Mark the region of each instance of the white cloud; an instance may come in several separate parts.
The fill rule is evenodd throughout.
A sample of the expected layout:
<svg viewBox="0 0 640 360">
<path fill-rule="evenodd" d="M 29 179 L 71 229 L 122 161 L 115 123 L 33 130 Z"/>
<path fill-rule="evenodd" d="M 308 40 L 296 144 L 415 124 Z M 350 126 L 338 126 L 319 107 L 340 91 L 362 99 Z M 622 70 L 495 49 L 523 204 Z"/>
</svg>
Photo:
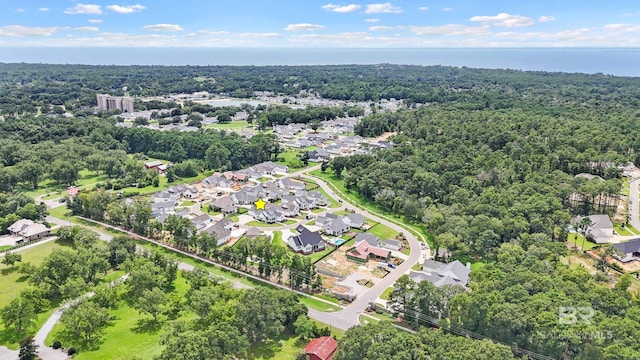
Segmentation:
<svg viewBox="0 0 640 360">
<path fill-rule="evenodd" d="M 39 11 L 46 12 L 50 10 L 50 9 L 45 7 L 41 7 L 40 9 L 39 7 Z"/>
<path fill-rule="evenodd" d="M 270 38 L 281 37 L 281 35 L 277 33 L 243 33 L 237 35 L 241 37 L 256 38 Z"/>
<path fill-rule="evenodd" d="M 395 6 L 394 6 L 390 3 L 381 3 L 377 4 L 368 4 L 366 7 L 365 13 L 369 14 L 380 13 L 402 13 L 403 9 L 399 7 Z"/>
<path fill-rule="evenodd" d="M 147 7 L 137 4 L 129 6 L 113 5 L 106 6 L 107 11 L 123 14 L 127 14 L 141 11 L 147 9 L 145 8 Z"/>
<path fill-rule="evenodd" d="M 608 24 L 603 26 L 604 30 L 616 32 L 621 33 L 636 32 L 640 31 L 640 25 L 634 24 Z"/>
<path fill-rule="evenodd" d="M 101 19 L 88 19 L 87 21 L 90 23 L 101 23 L 104 21 Z"/>
<path fill-rule="evenodd" d="M 100 5 L 92 4 L 85 4 L 79 3 L 75 6 L 70 8 L 67 8 L 64 12 L 67 14 L 74 14 L 72 15 L 79 14 L 102 14 L 102 10 Z"/>
<path fill-rule="evenodd" d="M 27 27 L 19 25 L 9 25 L 0 27 L 0 36 L 16 37 L 31 36 L 48 36 L 52 35 L 58 31 L 58 28 L 54 27 Z"/>
<path fill-rule="evenodd" d="M 181 31 L 185 30 L 179 25 L 175 24 L 156 24 L 152 25 L 147 25 L 143 27 L 145 30 L 154 31 L 164 31 L 168 32 L 177 31 Z"/>
<path fill-rule="evenodd" d="M 370 23 L 376 23 L 380 21 L 380 19 L 376 18 L 368 18 L 364 20 L 365 22 Z"/>
<path fill-rule="evenodd" d="M 545 22 L 550 22 L 555 20 L 555 17 L 553 16 L 541 16 L 538 18 L 538 22 L 544 23 Z"/>
<path fill-rule="evenodd" d="M 26 11 L 22 8 L 17 8 L 16 11 L 18 13 L 23 13 Z"/>
<path fill-rule="evenodd" d="M 302 23 L 298 24 L 290 24 L 285 28 L 282 30 L 291 31 L 314 31 L 321 30 L 325 28 L 323 25 L 305 23 Z"/>
<path fill-rule="evenodd" d="M 442 11 L 445 12 L 449 12 L 453 11 L 453 8 L 449 7 L 442 8 Z"/>
<path fill-rule="evenodd" d="M 96 32 L 100 30 L 96 27 L 88 26 L 84 26 L 82 27 L 77 27 L 73 28 L 73 30 L 78 31 L 92 32 Z"/>
<path fill-rule="evenodd" d="M 390 26 L 371 26 L 370 28 L 369 26 L 369 31 L 383 31 L 394 30 L 397 28 Z"/>
<path fill-rule="evenodd" d="M 469 21 L 474 22 L 479 22 L 483 24 L 486 24 L 499 27 L 519 27 L 530 26 L 534 24 L 534 20 L 528 17 L 518 15 L 514 15 L 506 13 L 500 13 L 494 16 L 475 16 L 469 19 Z"/>
<path fill-rule="evenodd" d="M 421 6 L 417 8 L 419 9 L 417 10 L 423 11 L 427 11 L 429 8 L 425 6 Z"/>
<path fill-rule="evenodd" d="M 457 24 L 446 24 L 448 25 L 434 26 L 410 26 L 409 30 L 419 35 L 435 35 L 458 36 L 463 35 L 472 36 L 485 35 L 489 33 L 487 26 L 476 27 L 468 26 Z"/>
<path fill-rule="evenodd" d="M 361 5 L 354 4 L 344 5 L 344 6 L 332 4 L 331 3 L 323 6 L 321 8 L 332 12 L 343 13 L 348 13 L 358 11 L 362 8 Z"/>
<path fill-rule="evenodd" d="M 226 35 L 229 33 L 226 31 L 216 31 L 202 30 L 198 30 L 198 31 L 191 33 L 190 33 L 185 36 L 190 37 L 213 37 L 217 36 Z"/>
</svg>

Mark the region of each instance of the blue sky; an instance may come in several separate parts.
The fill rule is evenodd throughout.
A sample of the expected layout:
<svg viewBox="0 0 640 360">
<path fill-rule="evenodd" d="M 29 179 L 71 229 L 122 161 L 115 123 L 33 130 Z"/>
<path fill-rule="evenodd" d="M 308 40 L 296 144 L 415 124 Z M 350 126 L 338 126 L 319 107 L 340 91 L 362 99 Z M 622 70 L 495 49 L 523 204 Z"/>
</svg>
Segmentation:
<svg viewBox="0 0 640 360">
<path fill-rule="evenodd" d="M 130 2 L 107 1 L 27 0 L 1 0 L 0 5 L 0 46 L 149 46 L 204 47 L 353 47 L 376 48 L 489 47 L 640 47 L 640 1 L 514 0 L 491 1 L 479 0 L 452 0 L 345 2 L 306 0 L 251 1 L 187 0 L 142 0 Z"/>
</svg>

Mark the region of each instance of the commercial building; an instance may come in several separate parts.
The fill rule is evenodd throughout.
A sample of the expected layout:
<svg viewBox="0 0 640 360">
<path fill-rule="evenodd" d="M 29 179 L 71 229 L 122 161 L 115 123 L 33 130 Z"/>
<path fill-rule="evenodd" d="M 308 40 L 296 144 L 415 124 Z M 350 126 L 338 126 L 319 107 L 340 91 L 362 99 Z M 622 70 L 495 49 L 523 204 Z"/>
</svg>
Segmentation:
<svg viewBox="0 0 640 360">
<path fill-rule="evenodd" d="M 117 109 L 121 111 L 130 113 L 134 111 L 134 99 L 131 97 L 112 96 L 107 94 L 96 94 L 97 102 L 99 110 L 110 110 Z"/>
</svg>

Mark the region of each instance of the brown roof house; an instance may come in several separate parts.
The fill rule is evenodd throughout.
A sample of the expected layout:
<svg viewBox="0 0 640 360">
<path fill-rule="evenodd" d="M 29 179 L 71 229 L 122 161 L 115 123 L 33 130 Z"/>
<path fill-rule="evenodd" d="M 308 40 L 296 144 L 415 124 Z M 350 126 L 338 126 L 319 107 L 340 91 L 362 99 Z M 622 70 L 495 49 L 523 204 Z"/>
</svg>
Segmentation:
<svg viewBox="0 0 640 360">
<path fill-rule="evenodd" d="M 304 350 L 307 355 L 308 359 L 313 360 L 331 360 L 335 354 L 337 350 L 338 343 L 334 338 L 327 336 L 314 339 L 305 346 Z"/>
</svg>

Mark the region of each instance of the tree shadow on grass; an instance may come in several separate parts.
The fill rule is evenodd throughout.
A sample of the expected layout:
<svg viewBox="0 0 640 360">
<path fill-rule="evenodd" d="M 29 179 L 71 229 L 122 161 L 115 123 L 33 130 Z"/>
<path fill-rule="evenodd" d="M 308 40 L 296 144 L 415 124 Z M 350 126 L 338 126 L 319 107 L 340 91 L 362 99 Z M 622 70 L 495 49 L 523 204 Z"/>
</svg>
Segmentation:
<svg viewBox="0 0 640 360">
<path fill-rule="evenodd" d="M 15 328 L 6 328 L 0 331 L 0 344 L 12 348 L 18 349 L 20 340 L 26 335 L 26 332 L 19 332 L 15 330 Z"/>
<path fill-rule="evenodd" d="M 0 270 L 0 274 L 4 275 L 8 275 L 18 270 L 19 268 L 18 266 L 14 266 L 12 267 L 2 268 L 4 269 Z"/>
<path fill-rule="evenodd" d="M 268 339 L 262 342 L 255 343 L 251 345 L 248 354 L 248 358 L 251 359 L 257 358 L 268 359 L 272 358 L 282 350 L 283 345 L 280 341 L 285 341 L 291 338 L 297 336 L 287 333 L 285 333 L 273 339 Z"/>
<path fill-rule="evenodd" d="M 131 332 L 138 333 L 154 334 L 162 329 L 162 323 L 151 318 L 142 318 L 137 321 L 135 327 L 131 328 Z"/>
</svg>

